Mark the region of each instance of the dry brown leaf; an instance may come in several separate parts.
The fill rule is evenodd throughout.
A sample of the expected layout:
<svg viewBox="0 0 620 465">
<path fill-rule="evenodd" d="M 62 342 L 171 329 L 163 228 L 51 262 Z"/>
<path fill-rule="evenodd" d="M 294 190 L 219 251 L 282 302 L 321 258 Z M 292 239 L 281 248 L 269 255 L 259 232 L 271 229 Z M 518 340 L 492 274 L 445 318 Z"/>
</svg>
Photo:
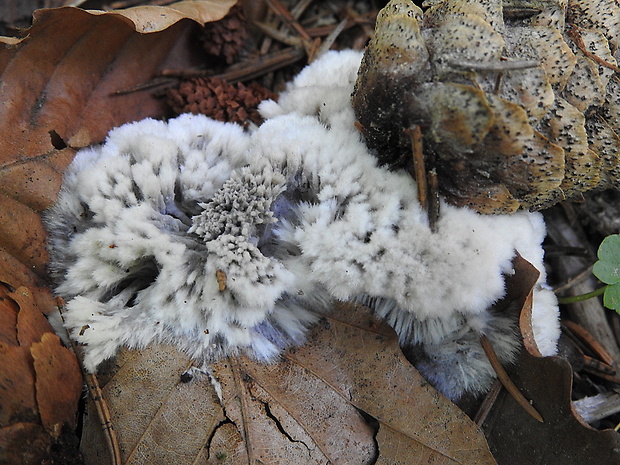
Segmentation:
<svg viewBox="0 0 620 465">
<path fill-rule="evenodd" d="M 35 396 L 34 375 L 28 347 L 11 346 L 0 342 L 0 357 L 2 361 L 0 365 L 0 426 L 6 426 L 14 422 L 37 422 L 38 416 Z"/>
<path fill-rule="evenodd" d="M 111 128 L 129 121 L 163 115 L 163 105 L 148 92 L 119 95 L 115 93 L 151 80 L 163 66 L 183 66 L 190 58 L 182 40 L 194 24 L 220 19 L 236 1 L 230 0 L 184 2 L 166 7 L 145 7 L 107 13 L 73 8 L 44 9 L 35 12 L 33 24 L 21 38 L 0 38 L 0 148 L 0 314 L 2 350 L 0 404 L 0 463 L 37 463 L 50 458 L 50 445 L 60 437 L 63 425 L 74 427 L 77 402 L 81 393 L 81 374 L 74 355 L 62 346 L 42 314 L 52 312 L 57 306 L 45 282 L 47 256 L 44 230 L 39 214 L 54 201 L 62 181 L 62 174 L 77 149 L 102 140 Z M 56 463 L 67 462 L 56 457 Z"/>
<path fill-rule="evenodd" d="M 34 361 L 36 396 L 38 408 L 42 423 L 46 430 L 56 437 L 60 435 L 64 424 L 72 429 L 76 428 L 76 408 L 81 395 L 83 382 L 80 369 L 75 355 L 69 350 L 61 345 L 60 340 L 55 334 L 48 332 L 41 337 L 41 341 L 33 344 L 30 348 L 30 353 Z"/>
<path fill-rule="evenodd" d="M 8 324 L 8 328 L 2 328 L 0 347 L 0 463 L 40 464 L 47 460 L 51 463 L 74 463 L 65 461 L 57 462 L 67 450 L 61 444 L 75 427 L 77 406 L 82 390 L 82 377 L 76 357 L 71 351 L 63 346 L 45 317 L 38 307 L 32 292 L 23 286 L 14 291 L 7 284 L 0 282 L 0 322 Z M 69 454 L 76 456 L 75 446 Z"/>
<path fill-rule="evenodd" d="M 191 365 L 190 361 L 173 347 L 161 346 L 151 346 L 141 351 L 123 351 L 115 361 L 112 378 L 104 384 L 107 373 L 100 377 L 104 396 L 108 404 L 119 443 L 124 464 L 166 464 L 173 463 L 179 465 L 193 463 L 196 458 L 224 417 L 213 388 L 204 376 L 199 382 L 181 383 L 181 376 Z M 82 449 L 87 463 L 111 463 L 101 432 L 101 424 L 89 401 L 89 414 L 85 419 L 84 433 L 82 439 Z"/>
<path fill-rule="evenodd" d="M 239 436 L 244 440 L 245 446 L 235 463 L 265 463 L 276 464 L 299 463 L 315 464 L 328 463 L 371 463 L 376 453 L 372 430 L 354 406 L 336 389 L 320 376 L 321 371 L 334 370 L 347 378 L 347 370 L 340 366 L 339 359 L 332 359 L 330 364 L 322 364 L 319 374 L 286 357 L 282 362 L 271 365 L 261 365 L 242 357 L 221 362 L 213 366 L 213 371 L 221 389 L 224 409 L 228 418 L 237 426 Z M 224 447 L 225 452 L 228 448 L 235 451 L 235 447 Z"/>
<path fill-rule="evenodd" d="M 171 26 L 182 19 L 192 19 L 198 23 L 203 24 L 221 19 L 238 0 L 197 0 L 191 1 L 180 1 L 164 7 L 148 5 L 139 6 L 122 10 L 111 11 L 103 14 L 116 14 L 123 18 L 129 19 L 133 24 L 137 32 L 144 33 L 149 33 L 161 31 Z M 90 13 L 98 13 L 91 10 Z"/>
<path fill-rule="evenodd" d="M 0 428 L 0 444 L 2 444 L 2 448 L 0 448 L 0 463 L 5 464 L 38 465 L 42 464 L 49 456 L 49 436 L 41 425 L 30 423 L 16 423 L 9 426 Z"/>
<path fill-rule="evenodd" d="M 19 310 L 19 306 L 10 297 L 9 287 L 0 280 L 0 342 L 10 345 L 16 346 L 19 344 L 17 338 L 17 317 Z"/>
<path fill-rule="evenodd" d="M 36 10 L 32 27 L 18 40 L 4 38 L 0 39 L 0 122 L 0 243 L 3 249 L 40 276 L 44 275 L 47 255 L 44 245 L 45 231 L 37 214 L 54 201 L 62 180 L 62 173 L 77 149 L 102 140 L 110 129 L 126 122 L 164 115 L 163 104 L 148 92 L 138 92 L 120 95 L 114 93 L 149 81 L 164 67 L 171 63 L 181 64 L 188 60 L 187 52 L 179 46 L 193 24 L 217 20 L 224 16 L 236 0 L 201 0 L 182 2 L 166 7 L 138 7 L 106 13 L 69 7 Z"/>
<path fill-rule="evenodd" d="M 509 302 L 509 306 L 519 309 L 519 325 L 525 349 L 530 353 L 537 356 L 541 356 L 540 352 L 536 343 L 532 322 L 533 298 L 533 291 L 540 274 L 540 272 L 530 263 L 518 254 L 513 260 L 512 265 L 514 270 L 514 274 L 506 277 L 506 295 L 502 301 Z"/>
<path fill-rule="evenodd" d="M 437 463 L 457 463 L 472 464 L 495 463 L 476 427 L 465 414 L 431 387 L 427 382 L 405 359 L 398 345 L 396 335 L 386 324 L 378 322 L 367 309 L 358 306 L 345 308 L 341 307 L 328 319 L 327 328 L 315 332 L 313 342 L 286 356 L 326 381 L 333 389 L 359 409 L 375 418 L 379 423 L 378 445 L 383 463 L 423 463 L 427 460 Z M 334 367 L 334 360 L 343 371 L 342 376 Z M 409 451 L 403 458 L 402 449 Z"/>
<path fill-rule="evenodd" d="M 620 463 L 620 435 L 613 431 L 596 431 L 577 419 L 572 411 L 571 402 L 572 368 L 566 361 L 557 357 L 535 357 L 523 351 L 522 356 L 515 369 L 511 370 L 511 377 L 542 415 L 546 422 L 540 423 L 531 417 L 509 397 L 505 396 L 498 402 L 484 424 L 484 429 L 495 458 L 500 465 L 544 464 L 565 465 L 581 464 L 585 465 L 614 464 Z"/>
<path fill-rule="evenodd" d="M 53 332 L 53 328 L 37 306 L 33 295 L 28 288 L 21 287 L 9 295 L 19 307 L 19 311 L 17 317 L 17 336 L 19 344 L 24 347 L 29 347 L 33 344 L 41 339 L 43 334 Z"/>
<path fill-rule="evenodd" d="M 56 302 L 50 289 L 45 285 L 44 281 L 29 268 L 0 247 L 0 282 L 5 284 L 4 288 L 8 291 L 10 289 L 14 289 L 23 286 L 30 290 L 39 308 L 39 310 L 47 314 L 55 308 Z"/>
<path fill-rule="evenodd" d="M 533 337 L 531 295 L 530 291 L 536 280 L 538 272 L 523 259 L 517 258 L 513 263 L 516 271 L 515 276 L 507 279 L 508 294 L 521 295 L 520 326 L 524 344 L 519 361 L 508 370 L 512 380 L 542 416 L 545 423 L 540 423 L 531 416 L 509 396 L 504 391 L 484 423 L 484 430 L 495 458 L 500 465 L 520 465 L 525 463 L 584 464 L 620 463 L 620 438 L 614 431 L 600 432 L 593 429 L 576 417 L 571 407 L 572 370 L 567 361 L 557 357 L 542 357 Z"/>
<path fill-rule="evenodd" d="M 141 351 L 123 351 L 117 360 L 113 371 L 103 389 L 126 464 L 243 463 L 384 463 L 491 464 L 495 463 L 479 430 L 459 409 L 435 391 L 403 357 L 392 329 L 376 320 L 367 308 L 344 304 L 315 327 L 306 345 L 286 352 L 281 362 L 269 365 L 260 364 L 243 357 L 230 358 L 213 364 L 210 375 L 198 374 L 184 384 L 181 376 L 192 364 L 171 347 L 150 347 Z M 85 457 L 96 463 L 102 463 L 105 452 L 98 434 L 99 420 L 88 415 L 83 441 Z"/>
</svg>

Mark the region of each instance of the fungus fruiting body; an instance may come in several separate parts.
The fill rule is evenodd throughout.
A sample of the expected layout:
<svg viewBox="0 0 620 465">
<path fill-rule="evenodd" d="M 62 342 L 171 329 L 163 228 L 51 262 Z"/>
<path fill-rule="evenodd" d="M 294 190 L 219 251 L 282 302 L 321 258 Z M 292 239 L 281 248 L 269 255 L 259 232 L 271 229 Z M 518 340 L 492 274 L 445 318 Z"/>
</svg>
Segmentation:
<svg viewBox="0 0 620 465">
<path fill-rule="evenodd" d="M 200 115 L 183 115 L 167 122 L 145 120 L 113 129 L 103 145 L 81 151 L 67 171 L 57 203 L 46 215 L 51 255 L 51 273 L 58 283 L 57 292 L 68 301 L 64 320 L 72 338 L 84 345 L 84 366 L 92 372 L 121 346 L 142 347 L 151 343 L 173 343 L 201 364 L 242 351 L 262 361 L 274 360 L 289 345 L 302 343 L 306 329 L 338 300 L 356 299 L 370 306 L 395 328 L 403 345 L 421 348 L 418 366 L 441 391 L 454 398 L 467 391 L 480 392 L 487 388 L 494 377 L 477 339 L 486 333 L 503 361 L 511 361 L 520 343 L 514 321 L 491 309 L 505 294 L 505 277 L 513 273 L 513 259 L 519 253 L 542 273 L 533 293 L 535 337 L 542 354 L 553 354 L 559 333 L 556 301 L 546 288 L 541 243 L 546 231 L 539 213 L 487 216 L 443 203 L 435 233 L 430 229 L 426 213 L 418 204 L 415 182 L 407 172 L 380 167 L 355 127 L 355 118 L 350 99 L 362 55 L 356 51 L 329 52 L 299 74 L 278 100 L 262 102 L 260 110 L 266 122 L 256 129 L 221 123 Z"/>
</svg>

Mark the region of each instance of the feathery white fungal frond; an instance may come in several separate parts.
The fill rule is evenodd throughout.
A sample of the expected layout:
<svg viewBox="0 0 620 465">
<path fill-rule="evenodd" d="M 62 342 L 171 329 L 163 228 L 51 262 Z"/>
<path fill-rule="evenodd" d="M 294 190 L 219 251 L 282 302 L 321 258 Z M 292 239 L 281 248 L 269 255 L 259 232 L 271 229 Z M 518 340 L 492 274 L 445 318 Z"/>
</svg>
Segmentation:
<svg viewBox="0 0 620 465">
<path fill-rule="evenodd" d="M 328 53 L 301 72 L 277 101 L 265 101 L 260 108 L 267 122 L 248 133 L 237 125 L 218 123 L 201 116 L 183 115 L 166 123 L 148 120 L 113 129 L 104 145 L 81 151 L 67 171 L 58 201 L 45 217 L 50 234 L 51 272 L 59 283 L 58 292 L 68 300 L 66 323 L 74 339 L 85 344 L 85 365 L 91 371 L 121 346 L 140 347 L 153 342 L 173 343 L 200 362 L 243 351 L 265 361 L 275 358 L 286 346 L 303 341 L 306 328 L 335 300 L 357 299 L 370 306 L 396 330 L 404 347 L 416 358 L 418 367 L 442 392 L 454 398 L 467 391 L 480 392 L 489 387 L 494 374 L 478 342 L 481 334 L 488 336 L 502 361 L 511 361 L 519 345 L 515 321 L 493 307 L 505 294 L 505 277 L 513 273 L 512 262 L 518 252 L 542 273 L 534 292 L 534 334 L 543 354 L 554 353 L 559 331 L 556 300 L 545 287 L 542 244 L 545 232 L 542 216 L 534 213 L 488 216 L 443 204 L 436 233 L 429 228 L 427 216 L 418 203 L 415 183 L 408 173 L 380 168 L 357 131 L 350 98 L 362 54 L 350 51 Z"/>
</svg>

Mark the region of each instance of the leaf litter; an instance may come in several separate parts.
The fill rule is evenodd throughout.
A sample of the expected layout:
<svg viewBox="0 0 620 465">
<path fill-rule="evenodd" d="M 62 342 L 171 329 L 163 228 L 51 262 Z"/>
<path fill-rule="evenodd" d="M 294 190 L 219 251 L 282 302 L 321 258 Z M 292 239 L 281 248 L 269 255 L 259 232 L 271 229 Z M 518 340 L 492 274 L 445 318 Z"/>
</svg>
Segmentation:
<svg viewBox="0 0 620 465">
<path fill-rule="evenodd" d="M 62 181 L 62 173 L 77 149 L 102 141 L 110 129 L 124 123 L 149 117 L 163 117 L 167 109 L 160 100 L 145 91 L 115 96 L 118 91 L 149 81 L 161 69 L 173 63 L 180 65 L 187 64 L 188 56 L 178 46 L 189 33 L 195 20 L 203 23 L 221 18 L 235 2 L 231 0 L 182 2 L 174 8 L 145 6 L 107 13 L 69 7 L 36 10 L 32 26 L 21 40 L 0 39 L 5 44 L 0 50 L 0 99 L 4 102 L 0 112 L 0 139 L 3 145 L 0 160 L 0 242 L 5 250 L 43 277 L 47 258 L 43 240 L 45 233 L 37 213 L 52 204 Z"/>
<path fill-rule="evenodd" d="M 9 284 L 0 281 L 0 320 L 3 324 L 0 336 L 0 354 L 2 361 L 0 365 L 0 463 L 40 463 L 44 460 L 59 459 L 58 450 L 61 454 L 65 449 L 59 445 L 66 439 L 71 438 L 77 423 L 77 408 L 82 390 L 82 378 L 76 357 L 70 350 L 63 346 L 39 307 L 33 293 L 26 287 L 13 288 Z M 76 456 L 77 445 L 73 444 L 66 449 Z"/>
<path fill-rule="evenodd" d="M 197 21 L 203 23 L 221 18 L 235 1 L 186 1 L 177 8 L 139 8 L 113 13 L 86 11 L 71 7 L 35 11 L 32 25 L 20 38 L 0 37 L 0 93 L 3 103 L 0 113 L 0 139 L 2 143 L 0 163 L 0 350 L 2 357 L 0 372 L 0 463 L 40 463 L 45 460 L 54 460 L 58 463 L 81 463 L 73 430 L 77 424 L 77 406 L 82 390 L 82 375 L 75 355 L 62 344 L 43 315 L 53 313 L 58 306 L 47 284 L 45 234 L 39 213 L 53 202 L 62 182 L 62 174 L 78 148 L 101 141 L 111 128 L 128 121 L 165 115 L 163 105 L 148 93 L 115 97 L 115 91 L 149 78 L 166 63 L 186 64 L 189 56 L 176 46 Z M 161 32 L 144 34 L 148 29 Z"/>
</svg>

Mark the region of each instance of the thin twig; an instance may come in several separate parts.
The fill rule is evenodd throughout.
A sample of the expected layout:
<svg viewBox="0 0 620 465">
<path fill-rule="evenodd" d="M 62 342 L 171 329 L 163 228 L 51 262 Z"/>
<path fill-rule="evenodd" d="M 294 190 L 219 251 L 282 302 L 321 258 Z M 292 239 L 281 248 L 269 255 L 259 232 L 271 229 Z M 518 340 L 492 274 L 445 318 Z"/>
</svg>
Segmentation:
<svg viewBox="0 0 620 465">
<path fill-rule="evenodd" d="M 361 26 L 365 33 L 368 37 L 372 37 L 374 34 L 374 27 L 376 20 L 376 11 L 371 12 L 363 15 L 360 14 L 354 9 L 349 6 L 345 7 L 346 16 L 349 18 L 356 24 Z"/>
<path fill-rule="evenodd" d="M 493 384 L 491 388 L 485 397 L 478 410 L 473 420 L 477 425 L 482 425 L 486 419 L 497 399 L 501 391 L 502 385 L 498 378 Z"/>
<path fill-rule="evenodd" d="M 618 73 L 620 72 L 620 68 L 613 64 L 596 55 L 588 50 L 578 29 L 576 26 L 573 26 L 567 30 L 568 36 L 572 39 L 575 44 L 586 56 L 594 61 L 598 64 L 602 66 L 610 69 Z"/>
<path fill-rule="evenodd" d="M 538 421 L 542 423 L 544 422 L 543 418 L 540 414 L 530 403 L 524 396 L 518 388 L 512 381 L 501 364 L 487 336 L 483 335 L 480 338 L 481 344 L 488 358 L 491 365 L 495 371 L 499 380 L 516 402 L 530 415 Z"/>
<path fill-rule="evenodd" d="M 347 24 L 348 20 L 346 19 L 339 23 L 325 39 L 321 42 L 319 47 L 318 47 L 314 56 L 309 58 L 309 62 L 313 61 L 317 57 L 321 56 L 321 55 L 329 50 L 335 41 L 345 28 Z"/>
<path fill-rule="evenodd" d="M 594 370 L 589 369 L 586 367 L 584 367 L 584 371 L 586 371 L 592 375 L 597 377 L 610 383 L 612 383 L 620 386 L 620 378 L 610 375 Z"/>
<path fill-rule="evenodd" d="M 312 42 L 312 38 L 279 0 L 265 0 L 268 6 L 276 15 L 280 17 L 283 22 L 298 33 L 300 37 L 308 42 Z"/>
<path fill-rule="evenodd" d="M 95 406 L 100 423 L 104 433 L 105 438 L 112 461 L 111 465 L 122 465 L 122 461 L 119 443 L 116 434 L 111 417 L 111 415 L 95 374 L 88 373 L 84 370 L 82 361 L 79 356 L 80 352 L 73 339 L 69 338 L 74 353 L 80 361 L 80 364 L 89 394 Z M 56 302 L 61 318 L 64 323 L 64 316 L 63 316 L 65 305 L 64 299 L 57 297 Z"/>
<path fill-rule="evenodd" d="M 434 168 L 427 172 L 428 186 L 428 206 L 429 210 L 428 214 L 429 220 L 429 225 L 432 232 L 437 232 L 437 226 L 439 218 L 440 210 L 439 188 L 437 171 Z"/>
<path fill-rule="evenodd" d="M 306 10 L 314 0 L 302 0 L 298 2 L 292 7 L 292 8 L 290 12 L 291 16 L 297 21 L 298 21 Z"/>
<path fill-rule="evenodd" d="M 321 42 L 320 38 L 315 38 L 311 44 L 310 43 L 308 47 L 306 47 L 306 51 L 308 58 L 308 63 L 310 63 L 316 59 L 319 55 L 318 49 L 319 50 L 321 43 Z"/>
<path fill-rule="evenodd" d="M 616 371 L 612 365 L 606 363 L 589 356 L 583 354 L 584 365 L 582 369 L 587 372 L 596 374 L 600 373 L 612 376 L 616 375 Z"/>
<path fill-rule="evenodd" d="M 578 284 L 579 284 L 591 277 L 592 273 L 593 265 L 589 265 L 568 280 L 564 283 L 557 286 L 552 289 L 557 294 L 567 290 Z"/>
<path fill-rule="evenodd" d="M 131 87 L 123 89 L 118 90 L 110 94 L 112 96 L 116 96 L 125 95 L 141 91 L 150 90 L 161 87 L 171 87 L 177 82 L 176 77 L 185 77 L 181 75 L 175 75 L 175 77 L 161 77 L 155 78 L 147 82 L 141 83 Z"/>
<path fill-rule="evenodd" d="M 303 0 L 299 2 L 292 8 L 290 13 L 293 18 L 297 21 L 299 20 L 305 11 L 312 2 L 314 0 Z M 271 36 L 267 35 L 264 39 L 261 45 L 260 50 L 261 54 L 263 55 L 267 54 L 271 46 L 273 40 Z M 278 29 L 279 33 L 285 34 L 286 25 L 282 25 Z M 270 11 L 272 17 L 274 13 Z"/>
<path fill-rule="evenodd" d="M 439 213 L 438 182 L 437 174 L 435 170 L 431 170 L 427 172 L 426 167 L 425 158 L 423 150 L 422 131 L 420 126 L 415 125 L 411 128 L 404 131 L 410 137 L 412 150 L 413 164 L 413 174 L 417 185 L 418 195 L 418 200 L 423 210 L 427 213 L 429 221 L 429 226 L 432 232 L 436 232 Z"/>
<path fill-rule="evenodd" d="M 420 126 L 414 125 L 411 129 L 407 129 L 406 132 L 410 137 L 412 150 L 414 173 L 414 178 L 417 184 L 418 196 L 418 200 L 424 211 L 428 212 L 428 190 L 422 142 L 422 132 Z"/>
<path fill-rule="evenodd" d="M 605 363 L 612 366 L 614 365 L 614 359 L 604 347 L 582 326 L 570 320 L 562 320 L 562 325 L 578 338 L 583 343 L 601 360 Z"/>
<path fill-rule="evenodd" d="M 184 78 L 195 77 L 215 77 L 226 80 L 233 84 L 255 78 L 297 62 L 305 56 L 305 52 L 300 49 L 291 47 L 266 55 L 260 57 L 254 60 L 239 63 L 228 68 L 224 73 L 213 75 L 210 71 L 204 70 L 161 70 L 161 76 L 172 77 L 180 76 Z"/>
<path fill-rule="evenodd" d="M 232 66 L 225 72 L 214 76 L 219 78 L 224 79 L 233 84 L 239 82 L 254 79 L 268 73 L 295 63 L 304 57 L 305 53 L 302 49 L 292 48 L 288 48 L 263 56 L 255 60 L 242 63 L 237 66 Z"/>
<path fill-rule="evenodd" d="M 342 21 L 345 21 L 345 30 L 360 25 L 368 37 L 371 37 L 373 31 L 371 27 L 375 22 L 368 18 L 355 13 L 353 9 L 347 8 L 347 17 Z M 319 26 L 309 27 L 305 29 L 311 37 L 323 37 L 327 36 L 333 32 L 333 30 L 339 27 L 340 23 L 336 24 L 332 24 Z"/>
<path fill-rule="evenodd" d="M 255 21 L 252 24 L 255 26 L 266 35 L 284 44 L 298 48 L 304 46 L 304 41 L 299 37 L 290 35 L 285 32 L 281 31 L 275 27 L 266 23 Z"/>
<path fill-rule="evenodd" d="M 111 417 L 110 412 L 98 382 L 97 376 L 93 374 L 86 374 L 86 382 L 89 394 L 96 408 L 98 417 L 105 436 L 107 445 L 111 455 L 112 461 L 112 465 L 122 465 L 122 461 L 119 443 L 116 434 Z"/>
</svg>

